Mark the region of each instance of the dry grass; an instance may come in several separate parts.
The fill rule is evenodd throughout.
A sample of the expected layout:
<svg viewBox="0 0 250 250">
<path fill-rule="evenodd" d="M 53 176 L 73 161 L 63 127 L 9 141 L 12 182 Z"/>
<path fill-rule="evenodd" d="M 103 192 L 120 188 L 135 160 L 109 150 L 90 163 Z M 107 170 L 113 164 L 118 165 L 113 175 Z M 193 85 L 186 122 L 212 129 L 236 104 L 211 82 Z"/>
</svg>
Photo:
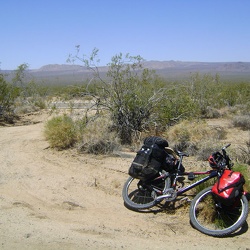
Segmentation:
<svg viewBox="0 0 250 250">
<path fill-rule="evenodd" d="M 236 127 L 238 127 L 242 129 L 243 130 L 250 130 L 250 115 L 237 115 L 239 116 L 235 116 L 233 119 L 233 125 Z"/>
<path fill-rule="evenodd" d="M 186 120 L 170 128 L 164 135 L 169 141 L 174 144 L 173 147 L 179 150 L 186 150 L 192 155 L 196 155 L 200 150 L 208 149 L 210 153 L 216 148 L 218 144 L 218 140 L 225 139 L 226 133 L 224 129 L 219 127 L 215 129 L 210 127 L 204 120 L 198 121 L 188 121 Z"/>
<path fill-rule="evenodd" d="M 83 152 L 95 154 L 108 154 L 113 153 L 113 151 L 118 149 L 120 146 L 120 144 L 117 137 L 115 132 L 110 131 L 111 124 L 111 120 L 107 117 L 98 117 L 88 122 L 86 126 L 83 131 L 83 135 L 82 139 L 79 144 L 78 148 L 80 152 Z"/>
</svg>

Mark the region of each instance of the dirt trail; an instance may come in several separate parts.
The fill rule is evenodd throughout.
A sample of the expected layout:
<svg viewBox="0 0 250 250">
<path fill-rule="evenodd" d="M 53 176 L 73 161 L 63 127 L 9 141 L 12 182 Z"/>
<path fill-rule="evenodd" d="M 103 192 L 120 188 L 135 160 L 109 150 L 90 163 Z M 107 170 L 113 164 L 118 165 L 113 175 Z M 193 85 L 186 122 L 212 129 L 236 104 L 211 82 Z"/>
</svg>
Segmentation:
<svg viewBox="0 0 250 250">
<path fill-rule="evenodd" d="M 34 124 L 15 127 L 0 127 L 0 245 L 0 249 L 59 249 L 63 250 L 70 249 L 186 249 L 250 249 L 250 231 L 229 238 L 217 239 L 201 234 L 190 226 L 188 216 L 188 206 L 184 209 L 178 209 L 174 212 L 157 212 L 139 213 L 133 212 L 124 207 L 121 195 L 122 186 L 127 178 L 127 169 L 134 155 L 126 152 L 121 153 L 119 157 L 98 157 L 90 155 L 77 155 L 75 151 L 59 152 L 51 150 L 43 137 L 43 122 Z M 40 117 L 41 122 L 47 117 Z"/>
</svg>

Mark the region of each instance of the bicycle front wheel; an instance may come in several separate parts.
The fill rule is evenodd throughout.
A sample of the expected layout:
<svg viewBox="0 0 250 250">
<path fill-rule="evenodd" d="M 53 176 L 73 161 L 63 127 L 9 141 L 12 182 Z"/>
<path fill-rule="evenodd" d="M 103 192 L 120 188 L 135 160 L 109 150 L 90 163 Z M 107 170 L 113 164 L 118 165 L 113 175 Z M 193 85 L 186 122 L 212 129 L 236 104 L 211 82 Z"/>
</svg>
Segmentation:
<svg viewBox="0 0 250 250">
<path fill-rule="evenodd" d="M 165 179 L 163 179 L 153 180 L 148 183 L 145 183 L 139 180 L 132 177 L 129 177 L 125 183 L 123 189 L 122 193 L 123 199 L 125 204 L 128 208 L 136 211 L 150 208 L 154 206 L 159 202 L 156 201 L 156 197 L 161 194 L 163 194 L 166 189 L 170 188 L 170 176 Z"/>
<path fill-rule="evenodd" d="M 190 220 L 192 225 L 198 230 L 203 233 L 207 235 L 218 237 L 222 237 L 230 234 L 234 232 L 240 228 L 245 222 L 247 218 L 248 214 L 248 203 L 247 198 L 243 195 L 236 200 L 234 204 L 230 206 L 226 206 L 217 201 L 216 200 L 211 190 L 212 187 L 208 187 L 196 195 L 191 204 L 190 209 Z"/>
</svg>

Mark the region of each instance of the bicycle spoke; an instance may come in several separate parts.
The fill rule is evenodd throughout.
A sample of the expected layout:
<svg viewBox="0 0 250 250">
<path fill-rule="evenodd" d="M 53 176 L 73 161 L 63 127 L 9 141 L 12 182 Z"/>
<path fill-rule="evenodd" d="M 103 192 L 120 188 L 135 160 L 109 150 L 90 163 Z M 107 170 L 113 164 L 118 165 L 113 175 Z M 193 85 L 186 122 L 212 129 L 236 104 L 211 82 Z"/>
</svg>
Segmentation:
<svg viewBox="0 0 250 250">
<path fill-rule="evenodd" d="M 196 197 L 192 202 L 190 209 L 190 219 L 192 224 L 200 231 L 208 235 L 217 236 L 224 236 L 234 232 L 242 226 L 246 219 L 248 212 L 248 201 L 244 196 L 240 197 L 236 201 L 237 205 L 234 204 L 230 206 L 227 206 L 219 202 L 214 196 L 209 187 L 199 193 Z"/>
<path fill-rule="evenodd" d="M 168 179 L 160 179 L 156 181 L 150 181 L 146 183 L 138 180 L 137 179 L 129 178 L 125 184 L 123 190 L 123 198 L 126 205 L 130 208 L 134 210 L 146 209 L 152 207 L 157 203 L 156 199 L 157 195 L 158 195 L 162 194 L 165 189 L 169 188 L 170 184 L 170 180 Z"/>
</svg>

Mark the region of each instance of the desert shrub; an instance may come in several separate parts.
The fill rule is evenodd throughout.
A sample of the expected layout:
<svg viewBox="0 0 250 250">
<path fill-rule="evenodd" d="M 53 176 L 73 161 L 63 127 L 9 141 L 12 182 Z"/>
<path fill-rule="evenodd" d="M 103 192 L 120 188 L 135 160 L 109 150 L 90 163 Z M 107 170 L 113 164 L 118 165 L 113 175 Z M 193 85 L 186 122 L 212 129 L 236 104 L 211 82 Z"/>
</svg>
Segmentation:
<svg viewBox="0 0 250 250">
<path fill-rule="evenodd" d="M 188 150 L 191 155 L 195 155 L 199 150 L 204 148 L 208 148 L 207 151 L 210 150 L 210 145 L 215 145 L 215 142 L 219 140 L 224 138 L 226 133 L 225 133 L 224 129 L 220 128 L 221 129 L 215 129 L 211 128 L 207 125 L 205 121 L 196 121 L 198 122 L 185 120 L 178 124 L 169 128 L 169 130 L 164 133 L 165 138 L 169 139 L 170 144 L 174 143 L 173 147 L 179 150 Z"/>
<path fill-rule="evenodd" d="M 19 115 L 18 116 L 20 115 L 29 113 L 34 112 L 39 110 L 40 109 L 36 107 L 36 106 L 28 104 L 22 103 L 21 105 L 17 105 L 14 110 L 15 114 Z"/>
<path fill-rule="evenodd" d="M 250 128 L 250 115 L 237 115 L 239 116 L 235 116 L 233 119 L 233 125 L 236 127 L 238 127 L 244 130 L 249 130 Z"/>
<path fill-rule="evenodd" d="M 14 103 L 15 108 L 15 112 L 18 114 L 23 114 L 39 110 L 47 108 L 46 107 L 46 101 L 47 97 L 46 96 L 42 96 L 38 93 L 34 92 L 29 96 L 24 96 L 23 93 L 15 100 L 15 105 Z M 26 94 L 28 93 L 30 92 L 26 92 Z"/>
<path fill-rule="evenodd" d="M 84 152 L 94 154 L 111 154 L 115 151 L 113 150 L 119 149 L 120 145 L 118 138 L 116 133 L 110 130 L 112 123 L 109 117 L 104 116 L 100 117 L 96 117 L 89 121 L 86 126 L 83 130 L 83 137 L 79 143 L 78 147 L 79 151 L 80 152 Z"/>
<path fill-rule="evenodd" d="M 13 102 L 13 109 L 15 109 L 15 114 L 19 115 L 24 113 L 31 112 L 46 108 L 46 103 L 45 101 L 48 94 L 48 87 L 41 85 L 37 84 L 34 80 L 35 79 L 29 80 L 29 76 L 26 76 L 26 70 L 28 69 L 28 65 L 26 64 L 21 64 L 14 72 L 14 76 L 12 79 L 12 87 L 18 90 L 18 94 Z"/>
<path fill-rule="evenodd" d="M 178 123 L 182 119 L 187 119 L 197 117 L 200 113 L 198 105 L 194 101 L 191 96 L 187 94 L 187 87 L 176 83 L 174 85 L 166 83 L 166 87 L 167 91 L 163 94 L 165 98 L 160 101 L 154 108 L 154 113 L 150 117 L 154 117 L 154 121 L 159 125 L 172 125 Z"/>
<path fill-rule="evenodd" d="M 99 138 L 101 139 L 93 140 L 87 144 L 84 145 L 84 147 L 87 153 L 99 155 L 97 154 L 112 154 L 117 147 L 117 146 L 116 142 L 111 139 L 111 140 L 108 138 Z M 82 148 L 83 150 L 83 147 Z"/>
<path fill-rule="evenodd" d="M 19 94 L 19 90 L 18 89 L 7 82 L 2 74 L 0 74 L 0 119 L 4 119 L 6 121 L 10 121 L 13 119 L 14 115 L 14 107 L 13 107 L 15 99 Z"/>
<path fill-rule="evenodd" d="M 19 97 L 15 99 L 14 106 L 14 113 L 18 115 L 25 114 L 33 112 L 46 108 L 45 99 L 41 97 L 37 96 L 36 98 L 32 97 L 26 98 L 24 99 L 23 97 L 19 96 Z"/>
<path fill-rule="evenodd" d="M 187 91 L 191 98 L 198 106 L 200 114 L 203 118 L 207 116 L 207 111 L 208 111 L 207 107 L 213 105 L 212 107 L 214 108 L 218 108 L 217 98 L 219 93 L 219 91 L 215 91 L 215 89 L 218 89 L 220 85 L 220 79 L 218 73 L 214 76 L 210 74 L 204 74 L 196 73 L 191 75 L 190 79 L 187 83 Z"/>
<path fill-rule="evenodd" d="M 226 106 L 224 105 L 232 107 L 236 105 L 245 105 L 248 101 L 249 103 L 249 97 L 250 93 L 249 86 L 249 82 L 226 82 L 225 84 L 221 85 L 219 91 L 218 89 L 218 93 L 220 93 L 218 100 L 220 100 L 221 104 L 221 105 Z"/>
<path fill-rule="evenodd" d="M 54 148 L 61 149 L 65 149 L 70 147 L 74 145 L 77 140 L 77 130 L 74 122 L 71 117 L 70 117 L 66 115 L 65 115 L 54 117 L 48 121 L 45 125 L 45 129 L 44 131 L 45 137 L 48 141 L 51 147 Z"/>
<path fill-rule="evenodd" d="M 250 102 L 248 102 L 244 104 L 238 104 L 232 107 L 226 107 L 227 111 L 228 114 L 232 116 L 250 115 L 249 114 L 250 106 Z"/>
<path fill-rule="evenodd" d="M 142 132 L 149 129 L 154 122 L 160 122 L 157 116 L 159 112 L 158 106 L 159 107 L 162 100 L 166 100 L 166 95 L 167 89 L 161 79 L 156 75 L 154 71 L 144 68 L 142 56 L 131 56 L 128 54 L 124 55 L 120 53 L 112 57 L 111 61 L 108 65 L 108 69 L 106 77 L 101 77 L 100 73 L 97 67 L 98 61 L 97 55 L 98 53 L 98 49 L 94 49 L 89 57 L 79 55 L 80 51 L 80 46 L 76 46 L 76 55 L 69 55 L 69 62 L 73 62 L 76 60 L 83 62 L 86 67 L 93 73 L 93 76 L 87 85 L 86 90 L 87 91 L 97 96 L 98 100 L 97 104 L 101 107 L 108 109 L 111 114 L 110 118 L 113 123 L 113 128 L 116 132 L 122 144 L 127 145 L 131 145 L 134 139 L 133 136 L 135 132 Z M 94 84 L 96 84 L 96 88 L 93 88 Z M 182 100 L 181 98 L 177 100 Z M 186 104 L 182 106 L 187 106 Z"/>
<path fill-rule="evenodd" d="M 152 70 L 144 69 L 142 63 L 143 59 L 139 56 L 133 57 L 128 54 L 124 56 L 120 54 L 113 57 L 108 69 L 107 76 L 110 82 L 104 84 L 103 87 L 105 91 L 101 90 L 99 93 L 100 101 L 103 106 L 108 108 L 111 113 L 111 119 L 113 122 L 113 129 L 115 129 L 119 137 L 122 144 L 131 144 L 133 140 L 132 136 L 135 131 L 139 131 L 141 132 L 148 127 L 150 122 L 155 120 L 151 118 L 153 115 L 155 106 L 160 103 L 161 100 L 165 99 L 165 94 L 166 90 Z"/>
<path fill-rule="evenodd" d="M 221 115 L 219 111 L 217 111 L 219 110 L 214 108 L 207 106 L 209 107 L 204 108 L 204 117 L 209 118 L 219 118 Z"/>
<path fill-rule="evenodd" d="M 40 96 L 35 97 L 37 98 L 33 98 L 33 100 L 34 106 L 40 109 L 45 109 L 46 107 L 47 106 L 44 98 Z"/>
<path fill-rule="evenodd" d="M 238 162 L 250 165 L 250 139 L 247 141 L 246 142 L 244 146 L 242 146 L 238 147 L 237 150 L 234 151 L 233 154 L 234 157 Z"/>
<path fill-rule="evenodd" d="M 223 147 L 219 145 L 218 142 L 213 141 L 211 140 L 208 141 L 201 144 L 200 143 L 200 147 L 198 151 L 197 152 L 197 160 L 206 161 L 211 154 L 217 151 L 221 148 Z"/>
</svg>

